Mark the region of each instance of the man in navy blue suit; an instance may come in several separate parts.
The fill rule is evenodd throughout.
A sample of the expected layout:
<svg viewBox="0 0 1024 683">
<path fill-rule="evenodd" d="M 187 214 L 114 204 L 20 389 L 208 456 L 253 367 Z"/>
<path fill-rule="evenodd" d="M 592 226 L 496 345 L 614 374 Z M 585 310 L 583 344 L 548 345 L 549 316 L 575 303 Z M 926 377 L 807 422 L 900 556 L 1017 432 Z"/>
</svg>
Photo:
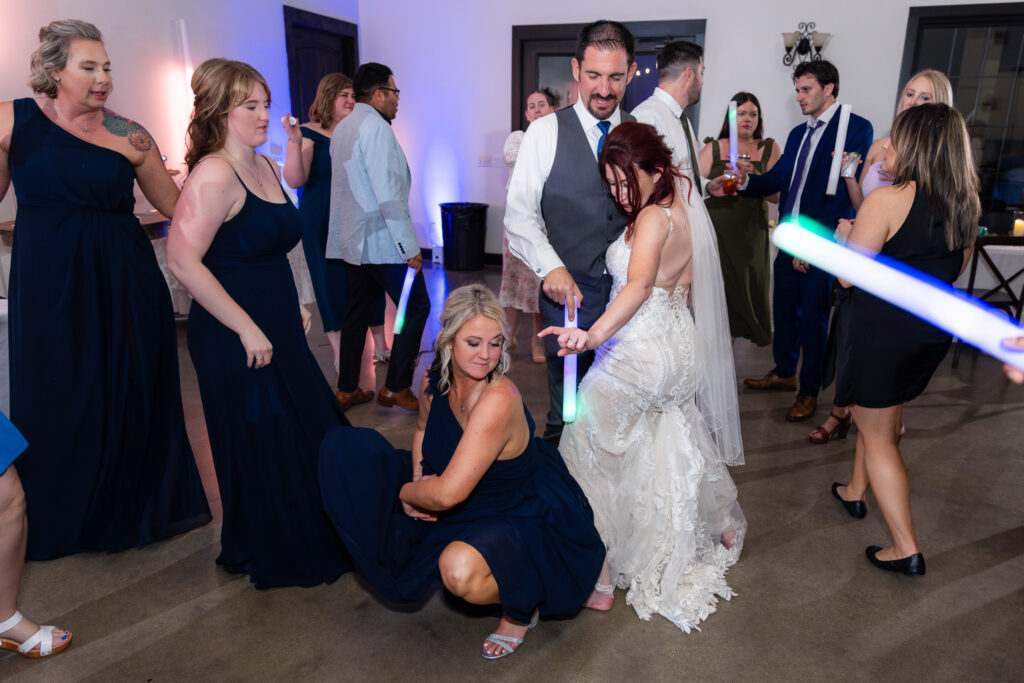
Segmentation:
<svg viewBox="0 0 1024 683">
<path fill-rule="evenodd" d="M 828 61 L 810 61 L 798 65 L 793 74 L 797 101 L 809 121 L 791 130 L 782 156 L 773 168 L 763 175 L 750 175 L 741 190 L 743 195 L 770 195 L 780 191 L 780 221 L 791 215 L 805 216 L 834 231 L 840 218 L 852 218 L 855 214 L 844 183 L 840 180 L 835 196 L 825 195 L 838 128 L 839 72 Z M 774 325 L 773 351 L 775 366 L 765 377 L 743 380 L 746 386 L 759 390 L 797 390 L 796 401 L 785 417 L 791 422 L 809 419 L 817 408 L 816 398 L 821 385 L 822 365 L 827 336 L 832 280 L 830 274 L 780 251 L 774 263 L 773 321 Z M 873 137 L 872 124 L 863 118 L 851 113 L 844 149 L 865 158 Z M 797 378 L 797 366 L 801 351 L 804 357 Z"/>
</svg>

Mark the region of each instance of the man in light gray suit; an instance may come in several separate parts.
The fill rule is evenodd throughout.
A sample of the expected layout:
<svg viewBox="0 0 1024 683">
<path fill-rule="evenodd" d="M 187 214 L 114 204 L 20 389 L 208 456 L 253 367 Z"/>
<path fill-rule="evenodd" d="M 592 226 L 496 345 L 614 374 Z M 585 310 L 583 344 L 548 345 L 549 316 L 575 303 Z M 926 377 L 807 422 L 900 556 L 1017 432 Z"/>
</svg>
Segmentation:
<svg viewBox="0 0 1024 683">
<path fill-rule="evenodd" d="M 398 304 L 408 266 L 418 271 L 410 294 L 403 331 L 395 336 L 386 380 L 377 397 L 378 403 L 388 407 L 396 405 L 411 411 L 418 411 L 418 400 L 410 389 L 422 335 L 431 308 L 421 271 L 422 257 L 409 212 L 408 203 L 411 178 L 406 158 L 390 126 L 398 110 L 399 92 L 389 67 L 371 62 L 360 66 L 352 82 L 357 102 L 352 112 L 338 123 L 331 140 L 332 185 L 326 257 L 344 260 L 348 281 L 348 308 L 342 324 L 337 397 L 344 409 L 371 400 L 375 393 L 358 388 L 363 348 L 374 306 L 384 291 Z"/>
</svg>

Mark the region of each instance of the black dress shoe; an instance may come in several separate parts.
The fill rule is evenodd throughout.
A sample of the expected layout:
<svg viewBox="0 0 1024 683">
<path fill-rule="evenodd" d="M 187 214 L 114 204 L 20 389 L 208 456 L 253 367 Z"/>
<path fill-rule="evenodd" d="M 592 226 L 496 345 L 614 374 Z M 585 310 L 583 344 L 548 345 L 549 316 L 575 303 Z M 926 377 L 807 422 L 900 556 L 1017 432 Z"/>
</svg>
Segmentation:
<svg viewBox="0 0 1024 683">
<path fill-rule="evenodd" d="M 842 498 L 838 492 L 837 488 L 844 485 L 840 483 L 834 482 L 831 489 L 833 496 L 842 503 L 843 506 L 850 515 L 856 519 L 863 519 L 866 515 L 867 510 L 866 505 L 863 500 L 848 501 Z"/>
<path fill-rule="evenodd" d="M 881 569 L 910 576 L 921 576 L 925 575 L 926 571 L 925 561 L 921 553 L 916 553 L 908 557 L 891 561 L 881 560 L 877 558 L 877 553 L 884 548 L 876 545 L 873 545 L 866 548 L 865 552 L 872 564 Z"/>
</svg>

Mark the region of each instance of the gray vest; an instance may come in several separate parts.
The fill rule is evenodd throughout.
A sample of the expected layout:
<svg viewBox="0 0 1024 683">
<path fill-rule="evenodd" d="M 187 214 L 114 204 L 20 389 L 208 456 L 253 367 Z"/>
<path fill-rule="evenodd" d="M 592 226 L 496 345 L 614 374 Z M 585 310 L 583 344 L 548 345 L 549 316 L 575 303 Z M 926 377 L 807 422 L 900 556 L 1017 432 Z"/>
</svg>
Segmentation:
<svg viewBox="0 0 1024 683">
<path fill-rule="evenodd" d="M 625 228 L 626 217 L 603 186 L 597 164 L 589 142 L 573 106 L 556 111 L 558 126 L 556 151 L 552 168 L 545 183 L 541 199 L 541 210 L 550 244 L 575 280 L 591 286 L 596 285 L 605 272 L 605 252 L 609 244 L 615 241 Z M 622 122 L 636 120 L 627 113 L 621 112 Z"/>
</svg>

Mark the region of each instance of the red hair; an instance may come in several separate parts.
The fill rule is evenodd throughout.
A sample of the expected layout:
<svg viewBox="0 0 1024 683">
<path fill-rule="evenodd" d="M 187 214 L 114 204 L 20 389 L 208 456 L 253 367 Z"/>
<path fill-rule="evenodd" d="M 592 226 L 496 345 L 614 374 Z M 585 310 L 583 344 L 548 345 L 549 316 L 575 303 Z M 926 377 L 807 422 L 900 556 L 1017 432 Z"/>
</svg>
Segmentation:
<svg viewBox="0 0 1024 683">
<path fill-rule="evenodd" d="M 612 192 L 606 177 L 608 167 L 621 169 L 627 184 L 628 201 L 631 208 L 627 212 L 626 240 L 632 239 L 636 218 L 642 209 L 651 204 L 663 205 L 674 196 L 676 179 L 684 177 L 673 164 L 671 150 L 666 146 L 663 138 L 652 125 L 635 122 L 625 122 L 616 127 L 607 135 L 599 160 L 599 167 L 602 183 L 606 191 Z M 638 206 L 640 192 L 636 169 L 652 175 L 659 173 L 660 177 L 655 183 L 650 197 L 644 206 Z"/>
</svg>

